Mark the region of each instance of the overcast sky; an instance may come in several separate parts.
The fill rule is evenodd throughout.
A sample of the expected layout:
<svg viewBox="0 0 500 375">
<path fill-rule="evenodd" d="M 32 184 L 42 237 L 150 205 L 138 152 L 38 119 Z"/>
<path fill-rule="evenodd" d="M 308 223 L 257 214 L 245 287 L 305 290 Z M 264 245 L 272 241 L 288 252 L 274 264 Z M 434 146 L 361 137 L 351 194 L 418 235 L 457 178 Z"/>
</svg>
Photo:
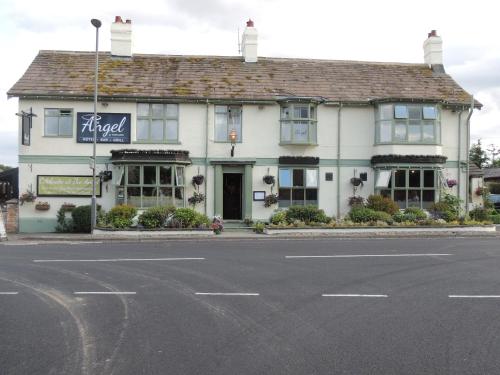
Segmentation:
<svg viewBox="0 0 500 375">
<path fill-rule="evenodd" d="M 325 1 L 265 0 L 145 0 L 141 1 L 107 0 L 58 1 L 54 0 L 0 0 L 0 45 L 2 50 L 0 84 L 0 164 L 17 165 L 17 98 L 6 100 L 6 93 L 27 68 L 40 49 L 94 50 L 95 30 L 89 22 L 91 18 L 99 18 L 103 23 L 100 42 L 101 50 L 110 50 L 110 25 L 116 14 L 133 21 L 133 51 L 138 53 L 238 55 L 237 37 L 238 27 L 242 32 L 247 18 L 252 18 L 259 33 L 258 52 L 260 56 L 403 62 L 423 62 L 422 44 L 431 29 L 436 29 L 443 39 L 445 68 L 462 86 L 484 105 L 483 110 L 474 112 L 471 130 L 472 140 L 482 139 L 483 145 L 495 144 L 500 146 L 500 7 L 495 0 L 457 1 L 421 0 L 417 2 L 378 0 Z"/>
</svg>

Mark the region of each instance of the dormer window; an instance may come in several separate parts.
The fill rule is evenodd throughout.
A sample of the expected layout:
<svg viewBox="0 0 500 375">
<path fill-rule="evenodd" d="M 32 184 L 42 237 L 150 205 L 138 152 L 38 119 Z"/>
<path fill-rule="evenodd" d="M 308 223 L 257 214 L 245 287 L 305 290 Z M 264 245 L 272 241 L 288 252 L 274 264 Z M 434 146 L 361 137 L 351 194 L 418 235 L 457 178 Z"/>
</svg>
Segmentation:
<svg viewBox="0 0 500 375">
<path fill-rule="evenodd" d="M 287 103 L 282 105 L 281 110 L 281 129 L 280 138 L 281 144 L 296 144 L 315 145 L 317 142 L 317 132 L 316 109 L 316 105 L 308 103 Z"/>
<path fill-rule="evenodd" d="M 377 109 L 376 132 L 376 144 L 440 144 L 440 120 L 438 106 L 431 104 L 406 104 L 380 104 Z"/>
</svg>

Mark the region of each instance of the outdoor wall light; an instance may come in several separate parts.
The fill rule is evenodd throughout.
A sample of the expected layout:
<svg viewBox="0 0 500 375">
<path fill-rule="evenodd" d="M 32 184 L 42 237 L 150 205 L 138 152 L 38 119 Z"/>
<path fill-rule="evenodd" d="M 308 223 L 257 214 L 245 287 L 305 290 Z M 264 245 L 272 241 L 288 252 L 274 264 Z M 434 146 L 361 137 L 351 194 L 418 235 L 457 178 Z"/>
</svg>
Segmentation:
<svg viewBox="0 0 500 375">
<path fill-rule="evenodd" d="M 235 129 L 232 129 L 229 134 L 229 138 L 232 146 L 231 149 L 231 157 L 234 157 L 234 150 L 237 138 L 237 133 Z"/>
</svg>

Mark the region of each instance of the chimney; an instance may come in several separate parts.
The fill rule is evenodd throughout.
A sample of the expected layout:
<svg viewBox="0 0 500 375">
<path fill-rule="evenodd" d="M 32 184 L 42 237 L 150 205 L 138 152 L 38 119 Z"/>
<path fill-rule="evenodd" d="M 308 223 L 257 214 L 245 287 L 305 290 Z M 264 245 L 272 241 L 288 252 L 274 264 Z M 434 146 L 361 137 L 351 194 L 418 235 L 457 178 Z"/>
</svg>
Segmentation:
<svg viewBox="0 0 500 375">
<path fill-rule="evenodd" d="M 243 33 L 242 38 L 242 52 L 245 62 L 250 63 L 254 63 L 258 61 L 257 54 L 258 34 L 257 30 L 254 26 L 253 22 L 250 18 L 247 22 L 247 25 Z"/>
<path fill-rule="evenodd" d="M 444 71 L 443 63 L 442 50 L 442 39 L 437 34 L 436 30 L 432 30 L 428 35 L 428 37 L 425 41 L 423 45 L 424 51 L 424 62 L 430 66 L 434 71 Z"/>
<path fill-rule="evenodd" d="M 132 27 L 131 20 L 127 19 L 125 23 L 120 16 L 115 16 L 115 22 L 111 24 L 111 56 L 132 57 Z"/>
</svg>

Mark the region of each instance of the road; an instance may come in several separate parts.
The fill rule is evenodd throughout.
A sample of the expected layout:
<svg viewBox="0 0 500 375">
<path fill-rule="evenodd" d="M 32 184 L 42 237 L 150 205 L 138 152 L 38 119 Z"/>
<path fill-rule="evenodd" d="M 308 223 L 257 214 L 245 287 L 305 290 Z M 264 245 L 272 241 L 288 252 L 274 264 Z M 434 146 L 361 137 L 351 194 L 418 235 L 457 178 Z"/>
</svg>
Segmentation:
<svg viewBox="0 0 500 375">
<path fill-rule="evenodd" d="M 25 244 L 0 243 L 0 374 L 126 374 L 399 374 L 500 374 L 500 248 L 498 238 L 421 238 L 417 239 L 339 239 L 171 240 L 162 242 Z"/>
</svg>

